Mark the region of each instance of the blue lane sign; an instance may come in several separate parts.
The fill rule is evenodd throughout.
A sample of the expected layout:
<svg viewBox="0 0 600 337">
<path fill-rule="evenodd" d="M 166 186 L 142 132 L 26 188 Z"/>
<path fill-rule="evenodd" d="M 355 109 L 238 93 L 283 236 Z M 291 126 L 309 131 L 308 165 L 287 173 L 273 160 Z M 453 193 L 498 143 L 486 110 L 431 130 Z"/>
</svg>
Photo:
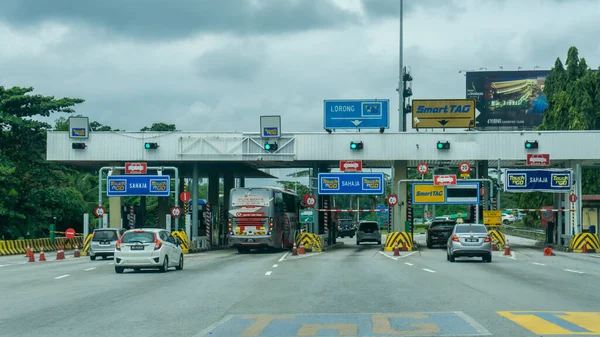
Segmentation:
<svg viewBox="0 0 600 337">
<path fill-rule="evenodd" d="M 389 128 L 389 100 L 324 100 L 324 129 L 370 129 Z"/>
<path fill-rule="evenodd" d="M 170 196 L 170 176 L 166 175 L 112 175 L 107 177 L 107 196 Z"/>
<path fill-rule="evenodd" d="M 507 169 L 505 175 L 504 190 L 508 192 L 570 192 L 572 185 L 572 170 L 560 169 Z"/>
<path fill-rule="evenodd" d="M 335 173 L 318 173 L 318 180 L 319 185 L 318 190 L 318 195 L 380 195 L 384 193 L 384 173 L 351 173 L 337 172 Z"/>
</svg>

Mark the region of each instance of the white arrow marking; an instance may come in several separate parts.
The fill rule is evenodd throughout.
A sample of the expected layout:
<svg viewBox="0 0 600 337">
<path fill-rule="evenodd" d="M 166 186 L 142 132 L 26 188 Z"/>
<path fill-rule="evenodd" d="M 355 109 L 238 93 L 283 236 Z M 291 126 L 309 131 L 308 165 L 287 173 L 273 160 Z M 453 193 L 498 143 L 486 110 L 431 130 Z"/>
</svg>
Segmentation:
<svg viewBox="0 0 600 337">
<path fill-rule="evenodd" d="M 356 120 L 350 122 L 355 125 L 356 126 L 357 126 L 362 123 L 362 121 Z"/>
</svg>

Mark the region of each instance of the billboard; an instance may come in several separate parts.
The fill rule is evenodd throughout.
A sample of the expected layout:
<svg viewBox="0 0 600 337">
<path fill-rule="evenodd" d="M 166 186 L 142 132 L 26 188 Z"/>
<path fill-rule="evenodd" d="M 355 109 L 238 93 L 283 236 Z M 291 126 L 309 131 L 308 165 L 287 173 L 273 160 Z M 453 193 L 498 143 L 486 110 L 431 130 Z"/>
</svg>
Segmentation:
<svg viewBox="0 0 600 337">
<path fill-rule="evenodd" d="M 436 99 L 428 100 L 414 99 L 412 102 L 412 126 L 414 129 L 423 128 L 475 128 L 475 107 L 476 103 L 474 99 Z"/>
<path fill-rule="evenodd" d="M 466 99 L 476 99 L 476 104 L 478 115 L 476 124 L 478 129 L 482 130 L 507 129 L 533 129 L 542 123 L 544 112 L 549 105 L 543 91 L 545 81 L 550 72 L 549 70 L 528 70 L 524 71 L 500 71 L 466 72 Z"/>
<path fill-rule="evenodd" d="M 572 186 L 572 171 L 568 169 L 507 169 L 505 173 L 504 190 L 507 192 L 552 192 L 557 193 L 570 191 Z"/>
</svg>

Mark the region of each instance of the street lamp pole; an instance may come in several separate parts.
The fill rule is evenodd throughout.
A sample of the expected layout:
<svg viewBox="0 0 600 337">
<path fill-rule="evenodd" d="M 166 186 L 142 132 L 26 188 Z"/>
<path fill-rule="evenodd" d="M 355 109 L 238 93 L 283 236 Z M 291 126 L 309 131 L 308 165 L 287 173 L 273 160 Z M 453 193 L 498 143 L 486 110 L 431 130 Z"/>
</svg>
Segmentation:
<svg viewBox="0 0 600 337">
<path fill-rule="evenodd" d="M 404 98 L 403 94 L 404 92 L 403 73 L 403 0 L 399 0 L 400 9 L 399 10 L 399 80 L 398 84 L 399 112 L 399 132 L 405 132 Z"/>
</svg>

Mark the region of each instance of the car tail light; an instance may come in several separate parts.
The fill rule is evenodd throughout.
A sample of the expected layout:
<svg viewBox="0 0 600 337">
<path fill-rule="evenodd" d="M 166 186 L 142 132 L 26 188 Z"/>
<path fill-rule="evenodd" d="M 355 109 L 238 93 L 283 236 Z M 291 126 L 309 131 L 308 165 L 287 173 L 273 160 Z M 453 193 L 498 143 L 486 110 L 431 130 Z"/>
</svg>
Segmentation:
<svg viewBox="0 0 600 337">
<path fill-rule="evenodd" d="M 453 235 L 452 237 L 452 241 L 457 242 L 459 242 L 459 239 L 457 235 Z"/>
<path fill-rule="evenodd" d="M 489 235 L 485 238 L 484 242 L 490 242 L 491 240 L 490 236 Z"/>
<path fill-rule="evenodd" d="M 159 250 L 161 248 L 162 244 L 157 238 L 155 233 L 154 237 L 154 241 L 155 245 L 154 250 Z"/>
</svg>

